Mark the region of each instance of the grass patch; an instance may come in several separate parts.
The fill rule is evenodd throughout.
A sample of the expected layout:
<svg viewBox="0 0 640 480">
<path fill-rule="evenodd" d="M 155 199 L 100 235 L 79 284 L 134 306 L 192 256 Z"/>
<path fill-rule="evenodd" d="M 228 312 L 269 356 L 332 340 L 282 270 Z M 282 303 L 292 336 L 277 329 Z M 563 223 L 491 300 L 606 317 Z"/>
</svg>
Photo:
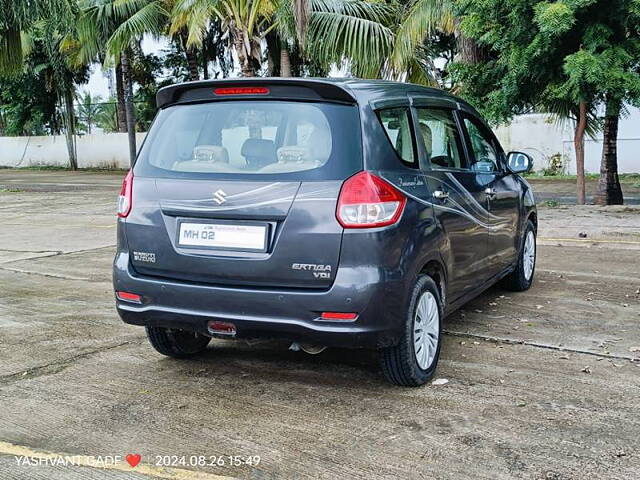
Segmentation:
<svg viewBox="0 0 640 480">
<path fill-rule="evenodd" d="M 534 173 L 524 176 L 529 180 L 545 180 L 556 181 L 560 180 L 573 181 L 577 179 L 576 175 L 543 175 Z M 624 184 L 633 184 L 634 187 L 640 187 L 640 173 L 629 173 L 625 174 L 619 174 L 620 182 Z M 585 180 L 590 181 L 595 181 L 599 179 L 599 174 L 588 173 L 590 174 L 585 174 Z"/>
<path fill-rule="evenodd" d="M 543 205 L 549 208 L 555 208 L 559 206 L 561 204 L 556 200 L 548 200 L 544 202 L 543 201 Z"/>
<path fill-rule="evenodd" d="M 24 191 L 18 188 L 13 188 L 9 187 L 11 188 L 0 188 L 0 192 L 1 194 L 10 193 L 20 193 Z"/>
<path fill-rule="evenodd" d="M 547 175 L 533 174 L 529 174 L 525 176 L 527 180 L 547 180 L 551 181 L 566 180 L 576 181 L 577 178 L 576 175 Z M 585 180 L 596 180 L 599 178 L 599 174 L 585 174 Z"/>
<path fill-rule="evenodd" d="M 57 171 L 74 172 L 70 168 L 65 166 L 43 165 L 31 165 L 33 166 L 19 167 L 14 170 L 42 171 Z M 90 167 L 88 168 L 80 168 L 75 171 L 77 172 L 100 173 L 125 173 L 129 170 L 125 169 L 113 167 Z"/>
<path fill-rule="evenodd" d="M 68 167 L 55 165 L 30 165 L 32 166 L 19 167 L 16 169 L 23 170 L 48 171 L 61 171 L 70 170 Z"/>
</svg>

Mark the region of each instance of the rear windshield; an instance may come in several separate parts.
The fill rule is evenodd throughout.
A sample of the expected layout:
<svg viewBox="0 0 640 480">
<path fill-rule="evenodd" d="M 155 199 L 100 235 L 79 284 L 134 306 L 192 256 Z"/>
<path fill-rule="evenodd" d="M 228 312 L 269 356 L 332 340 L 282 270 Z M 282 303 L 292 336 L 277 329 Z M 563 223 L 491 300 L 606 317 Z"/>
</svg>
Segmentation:
<svg viewBox="0 0 640 480">
<path fill-rule="evenodd" d="M 135 170 L 136 174 L 165 177 L 199 177 L 206 176 L 225 177 L 273 175 L 304 179 L 340 179 L 362 168 L 362 160 L 358 111 L 356 107 L 336 104 L 275 101 L 225 101 L 198 104 L 176 105 L 160 111 L 139 155 Z"/>
</svg>

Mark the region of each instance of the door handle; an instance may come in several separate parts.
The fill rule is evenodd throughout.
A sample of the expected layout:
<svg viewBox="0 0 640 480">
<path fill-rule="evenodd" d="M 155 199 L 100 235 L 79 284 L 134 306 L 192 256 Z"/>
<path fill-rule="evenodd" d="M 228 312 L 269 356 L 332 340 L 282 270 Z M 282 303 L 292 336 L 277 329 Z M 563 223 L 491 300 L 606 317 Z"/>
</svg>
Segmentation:
<svg viewBox="0 0 640 480">
<path fill-rule="evenodd" d="M 495 189 L 490 187 L 487 187 L 484 191 L 486 195 L 490 197 L 494 197 L 496 194 L 497 193 Z"/>
<path fill-rule="evenodd" d="M 433 192 L 433 197 L 440 200 L 444 200 L 449 198 L 449 193 L 445 191 L 439 190 L 437 190 Z"/>
</svg>

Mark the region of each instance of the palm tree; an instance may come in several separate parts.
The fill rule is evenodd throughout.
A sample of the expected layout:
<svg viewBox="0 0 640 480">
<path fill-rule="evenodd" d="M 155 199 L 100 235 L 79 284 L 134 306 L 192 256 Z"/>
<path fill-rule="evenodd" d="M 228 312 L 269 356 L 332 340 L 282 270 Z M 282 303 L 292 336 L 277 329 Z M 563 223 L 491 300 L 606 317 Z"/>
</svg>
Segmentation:
<svg viewBox="0 0 640 480">
<path fill-rule="evenodd" d="M 85 132 L 90 135 L 92 132 L 92 127 L 96 122 L 101 110 L 101 106 L 100 104 L 102 100 L 100 96 L 92 96 L 90 92 L 86 91 L 80 96 L 77 108 L 79 121 L 84 122 Z"/>
<path fill-rule="evenodd" d="M 628 112 L 623 108 L 623 103 L 617 98 L 610 96 L 606 99 L 605 115 L 603 125 L 603 145 L 600 174 L 596 192 L 594 198 L 594 203 L 601 205 L 621 205 L 625 202 L 619 179 L 617 161 L 617 145 L 620 116 Z"/>
<path fill-rule="evenodd" d="M 104 63 L 116 65 L 116 80 L 118 76 L 118 64 L 120 67 L 123 81 L 124 113 L 129 143 L 130 163 L 134 163 L 137 151 L 135 134 L 136 126 L 133 93 L 133 82 L 131 68 L 133 46 L 138 42 L 145 31 L 161 31 L 162 22 L 166 15 L 162 2 L 142 0 L 83 0 L 81 4 L 81 13 L 78 19 L 76 28 L 77 40 L 80 46 L 79 50 L 87 58 L 98 56 Z M 141 31 L 141 24 L 145 30 Z M 121 93 L 118 89 L 119 98 Z"/>
<path fill-rule="evenodd" d="M 23 34 L 29 31 L 37 21 L 45 19 L 50 21 L 68 14 L 74 6 L 75 2 L 68 0 L 15 0 L 2 2 L 0 20 L 0 75 L 12 75 L 20 72 L 23 65 Z"/>
<path fill-rule="evenodd" d="M 220 19 L 222 30 L 227 32 L 239 62 L 242 74 L 246 77 L 254 77 L 260 68 L 262 58 L 261 43 L 265 36 L 273 27 L 270 21 L 274 14 L 276 5 L 273 0 L 177 0 L 172 13 L 173 22 L 171 29 L 172 33 L 184 28 L 188 30 L 187 47 L 200 47 L 212 18 Z"/>
<path fill-rule="evenodd" d="M 371 3 L 361 0 L 311 0 L 311 10 L 307 43 L 308 56 L 316 59 L 324 65 L 347 63 L 352 73 L 357 76 L 367 78 L 384 77 L 394 38 L 392 26 L 396 20 L 393 6 L 381 3 Z"/>
<path fill-rule="evenodd" d="M 95 118 L 95 124 L 105 132 L 109 133 L 118 131 L 118 125 L 116 103 L 115 99 L 111 98 L 106 102 L 99 104 L 99 109 Z"/>
<path fill-rule="evenodd" d="M 109 39 L 119 24 L 117 15 L 109 9 L 111 1 L 102 0 L 80 0 L 79 9 L 75 23 L 75 30 L 65 40 L 63 47 L 73 51 L 75 61 L 79 63 L 90 63 L 95 62 L 104 63 L 106 58 L 106 45 Z M 124 73 L 120 61 L 116 61 L 114 67 L 115 75 L 117 106 L 117 131 L 127 132 L 127 123 L 125 101 Z"/>
<path fill-rule="evenodd" d="M 576 157 L 577 189 L 577 205 L 584 205 L 586 201 L 586 195 L 584 171 L 584 164 L 585 156 L 584 145 L 586 135 L 594 140 L 601 127 L 597 112 L 597 105 L 593 98 L 583 91 L 582 96 L 570 97 L 562 95 L 562 90 L 556 86 L 550 86 L 543 94 L 540 105 L 544 111 L 550 112 L 559 124 L 570 121 L 574 128 L 574 136 L 573 140 Z"/>
<path fill-rule="evenodd" d="M 483 48 L 474 40 L 464 35 L 461 29 L 460 17 L 456 16 L 455 8 L 455 0 L 415 0 L 406 6 L 400 5 L 399 17 L 401 22 L 397 30 L 391 57 L 391 69 L 397 75 L 401 75 L 406 72 L 407 78 L 417 80 L 420 84 L 420 65 L 416 63 L 416 59 L 422 59 L 428 63 L 429 70 L 435 72 L 435 68 L 432 63 L 429 55 L 424 55 L 421 48 L 426 39 L 438 32 L 455 36 L 457 55 L 458 60 L 463 64 L 474 65 L 482 62 L 486 56 Z"/>
</svg>

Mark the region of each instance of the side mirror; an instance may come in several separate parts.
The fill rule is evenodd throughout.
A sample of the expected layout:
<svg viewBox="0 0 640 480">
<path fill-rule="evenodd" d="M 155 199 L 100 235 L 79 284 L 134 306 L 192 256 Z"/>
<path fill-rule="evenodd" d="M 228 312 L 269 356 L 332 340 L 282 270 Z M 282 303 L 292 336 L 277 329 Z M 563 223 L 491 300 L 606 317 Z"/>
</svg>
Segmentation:
<svg viewBox="0 0 640 480">
<path fill-rule="evenodd" d="M 530 172 L 532 170 L 534 162 L 532 157 L 526 153 L 514 151 L 508 154 L 507 159 L 508 169 L 513 173 L 521 174 Z"/>
</svg>

